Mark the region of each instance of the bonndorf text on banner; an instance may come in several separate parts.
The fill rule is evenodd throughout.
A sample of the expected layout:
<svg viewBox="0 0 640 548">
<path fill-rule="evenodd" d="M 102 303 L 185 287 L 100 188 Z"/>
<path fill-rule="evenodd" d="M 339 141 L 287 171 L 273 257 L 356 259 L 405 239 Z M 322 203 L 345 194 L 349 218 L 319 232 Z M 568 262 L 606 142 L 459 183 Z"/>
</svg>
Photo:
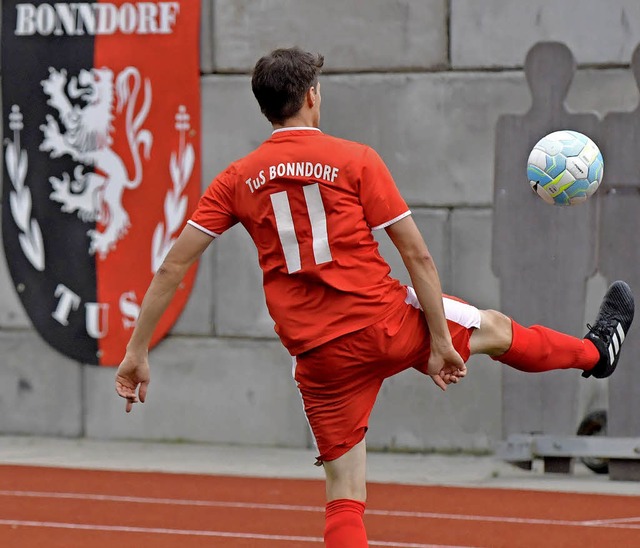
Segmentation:
<svg viewBox="0 0 640 548">
<path fill-rule="evenodd" d="M 21 2 L 2 0 L 2 95 L 4 124 L 2 222 L 4 249 L 14 286 L 36 330 L 54 348 L 72 358 L 90 364 L 117 365 L 122 358 L 146 288 L 198 200 L 200 188 L 199 2 Z M 196 268 L 190 271 L 154 335 L 152 345 L 158 342 L 174 324 L 192 291 Z"/>
</svg>

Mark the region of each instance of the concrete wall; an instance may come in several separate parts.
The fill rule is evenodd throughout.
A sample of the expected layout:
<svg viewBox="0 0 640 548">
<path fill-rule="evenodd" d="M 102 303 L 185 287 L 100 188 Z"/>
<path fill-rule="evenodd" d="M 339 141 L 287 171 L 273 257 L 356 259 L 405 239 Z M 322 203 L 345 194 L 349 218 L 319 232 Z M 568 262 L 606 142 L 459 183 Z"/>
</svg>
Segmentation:
<svg viewBox="0 0 640 548">
<path fill-rule="evenodd" d="M 270 132 L 251 95 L 248 74 L 256 59 L 271 48 L 296 44 L 326 54 L 326 73 L 323 79 L 323 131 L 373 145 L 388 163 L 437 261 L 445 290 L 484 307 L 498 307 L 499 283 L 490 268 L 495 120 L 502 114 L 526 112 L 531 101 L 522 70 L 526 52 L 537 41 L 553 39 L 567 42 L 580 65 L 568 98 L 568 106 L 577 112 L 627 110 L 636 106 L 639 92 L 627 66 L 640 37 L 640 4 L 635 0 L 510 0 L 323 0 L 203 0 L 201 47 L 203 126 L 203 189 L 219 170 L 260 143 Z M 169 338 L 151 352 L 153 376 L 148 403 L 127 417 L 113 389 L 113 370 L 80 365 L 50 350 L 33 332 L 12 287 L 3 257 L 0 261 L 0 431 L 103 438 L 175 439 L 270 445 L 306 446 L 311 442 L 290 373 L 290 359 L 277 340 L 264 304 L 256 255 L 246 234 L 236 227 L 204 254 L 191 300 Z M 487 359 L 472 358 L 468 380 L 444 394 L 416 372 L 407 372 L 385 383 L 372 419 L 368 443 L 372 448 L 489 450 L 501 435 L 501 366 Z M 408 281 L 397 253 L 384 233 L 378 235 L 382 250 L 400 280 Z M 583 407 L 599 401 L 599 389 L 587 382 Z M 592 286 L 597 294 L 603 286 L 597 279 Z"/>
</svg>

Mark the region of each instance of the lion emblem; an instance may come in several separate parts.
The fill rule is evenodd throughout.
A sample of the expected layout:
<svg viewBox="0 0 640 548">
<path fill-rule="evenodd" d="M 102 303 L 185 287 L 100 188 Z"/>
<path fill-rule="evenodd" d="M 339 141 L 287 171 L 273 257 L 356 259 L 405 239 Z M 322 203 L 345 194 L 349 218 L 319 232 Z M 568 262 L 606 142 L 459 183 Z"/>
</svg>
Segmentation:
<svg viewBox="0 0 640 548">
<path fill-rule="evenodd" d="M 136 111 L 136 104 L 142 88 L 142 79 L 138 70 L 128 66 L 114 79 L 114 73 L 108 68 L 81 70 L 78 76 L 68 79 L 66 71 L 49 67 L 49 78 L 40 83 L 49 98 L 47 104 L 57 110 L 59 121 L 47 114 L 46 124 L 39 126 L 45 136 L 39 149 L 48 152 L 51 159 L 67 155 L 80 164 L 74 169 L 72 177 L 64 171 L 61 178 L 49 177 L 53 190 L 49 198 L 61 204 L 61 211 L 67 213 L 77 212 L 78 217 L 85 222 L 98 222 L 99 228 L 87 232 L 90 239 L 89 252 L 105 257 L 126 233 L 130 225 L 129 217 L 121 202 L 125 189 L 135 189 L 141 184 L 143 170 L 141 152 L 148 159 L 152 143 L 152 133 L 142 127 L 148 115 L 151 103 L 151 87 L 148 78 L 144 82 L 144 94 L 141 106 Z M 114 95 L 118 114 L 124 110 L 126 135 L 133 161 L 134 171 L 132 179 L 121 157 L 111 149 L 114 115 Z M 92 168 L 92 172 L 85 172 L 86 167 Z"/>
</svg>

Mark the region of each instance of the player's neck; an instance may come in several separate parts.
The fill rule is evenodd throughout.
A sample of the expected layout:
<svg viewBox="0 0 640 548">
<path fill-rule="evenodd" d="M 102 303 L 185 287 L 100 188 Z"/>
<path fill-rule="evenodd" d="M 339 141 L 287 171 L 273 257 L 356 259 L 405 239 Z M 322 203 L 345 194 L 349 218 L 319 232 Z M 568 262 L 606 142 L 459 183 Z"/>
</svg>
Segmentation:
<svg viewBox="0 0 640 548">
<path fill-rule="evenodd" d="M 292 117 L 287 119 L 281 123 L 273 123 L 272 125 L 274 130 L 286 128 L 301 127 L 318 128 L 318 123 L 314 116 L 306 113 L 301 112 L 296 115 Z"/>
</svg>

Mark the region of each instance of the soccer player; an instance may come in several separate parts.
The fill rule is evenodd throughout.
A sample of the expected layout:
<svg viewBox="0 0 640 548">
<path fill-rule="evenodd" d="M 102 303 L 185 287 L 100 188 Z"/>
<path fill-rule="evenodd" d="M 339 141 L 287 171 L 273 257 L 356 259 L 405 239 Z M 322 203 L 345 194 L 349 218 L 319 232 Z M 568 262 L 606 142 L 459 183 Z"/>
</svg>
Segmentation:
<svg viewBox="0 0 640 548">
<path fill-rule="evenodd" d="M 362 518 L 365 507 L 365 435 L 374 402 L 384 379 L 411 367 L 429 376 L 443 390 L 465 377 L 465 363 L 471 354 L 484 353 L 509 366 L 529 373 L 572 368 L 583 371 L 584 376 L 607 377 L 615 370 L 622 343 L 633 319 L 634 301 L 627 283 L 614 282 L 605 296 L 596 320 L 583 340 L 541 326 L 523 327 L 498 311 L 478 309 L 453 297 L 443 296 L 436 266 L 407 206 L 380 156 L 368 146 L 326 135 L 319 130 L 321 98 L 319 77 L 324 57 L 293 48 L 276 50 L 257 61 L 252 76 L 252 88 L 262 112 L 273 126 L 273 134 L 253 152 L 230 165 L 214 179 L 148 289 L 125 356 L 116 374 L 116 392 L 126 400 L 126 412 L 136 403 L 145 401 L 149 379 L 148 347 L 154 328 L 186 272 L 211 242 L 240 221 L 257 246 L 267 305 L 282 343 L 293 357 L 295 379 L 326 476 L 326 510 L 325 539 L 327 548 L 358 548 L 368 546 Z M 389 276 L 391 270 L 379 253 L 371 231 L 384 228 L 402 256 L 413 286 L 405 287 Z"/>
</svg>

